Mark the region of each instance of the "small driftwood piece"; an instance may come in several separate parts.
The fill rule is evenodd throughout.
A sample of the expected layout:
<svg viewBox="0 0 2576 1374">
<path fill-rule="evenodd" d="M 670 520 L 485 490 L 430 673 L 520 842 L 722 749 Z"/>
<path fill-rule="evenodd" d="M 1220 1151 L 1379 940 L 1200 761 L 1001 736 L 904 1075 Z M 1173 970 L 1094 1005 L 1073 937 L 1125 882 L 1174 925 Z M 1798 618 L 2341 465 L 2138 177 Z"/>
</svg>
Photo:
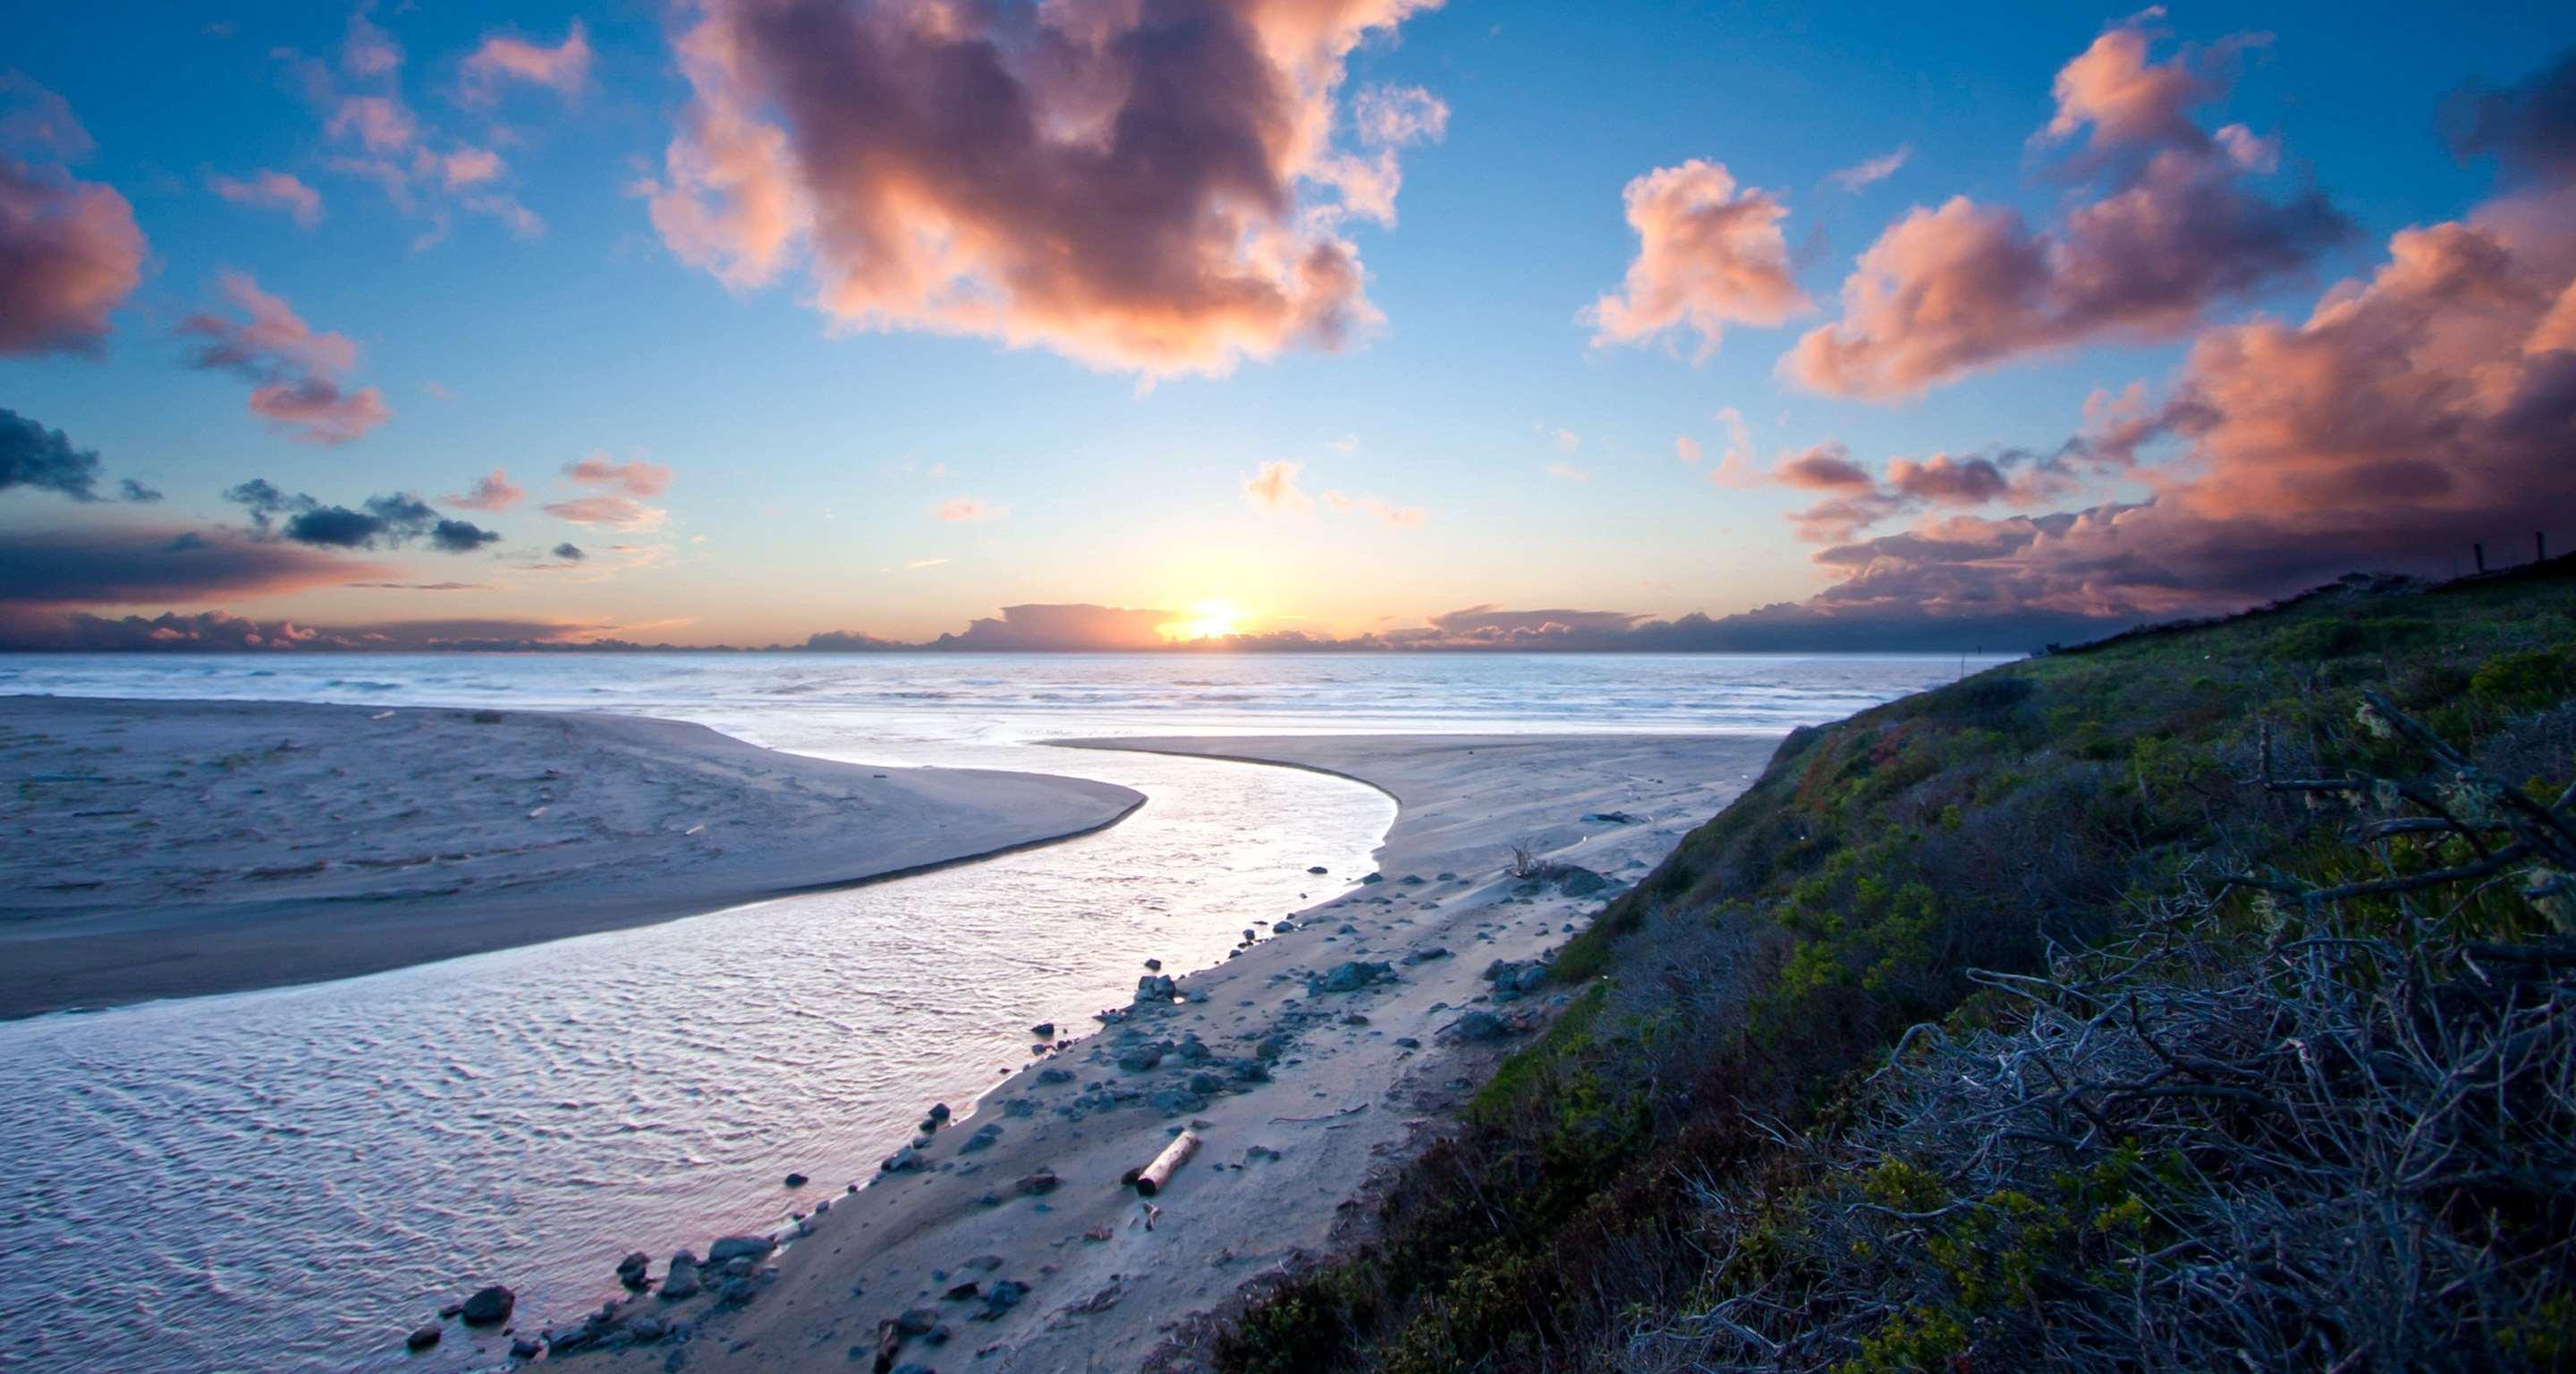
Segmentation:
<svg viewBox="0 0 2576 1374">
<path fill-rule="evenodd" d="M 1201 1141 L 1194 1131 L 1185 1130 L 1177 1136 L 1148 1164 L 1127 1174 L 1121 1181 L 1135 1187 L 1140 1196 L 1151 1197 L 1157 1194 L 1195 1151 Z"/>
</svg>

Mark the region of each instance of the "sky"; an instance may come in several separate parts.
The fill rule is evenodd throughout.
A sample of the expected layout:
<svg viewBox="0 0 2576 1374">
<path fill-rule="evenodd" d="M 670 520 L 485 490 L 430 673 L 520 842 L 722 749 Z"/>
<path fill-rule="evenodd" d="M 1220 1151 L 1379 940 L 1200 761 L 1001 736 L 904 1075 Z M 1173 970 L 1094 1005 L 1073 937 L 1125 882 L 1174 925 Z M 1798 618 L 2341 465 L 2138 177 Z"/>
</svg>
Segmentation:
<svg viewBox="0 0 2576 1374">
<path fill-rule="evenodd" d="M 2258 602 L 2364 567 L 2438 576 L 2529 551 L 2538 513 L 2576 509 L 2576 13 L 2559 6 L 2288 5 L 2144 10 L 1352 0 L 703 0 L 699 3 L 152 5 L 107 0 L 0 15 L 0 644 L 23 648 L 638 643 L 1146 647 L 1174 639 L 1506 648 L 2011 647 Z"/>
</svg>

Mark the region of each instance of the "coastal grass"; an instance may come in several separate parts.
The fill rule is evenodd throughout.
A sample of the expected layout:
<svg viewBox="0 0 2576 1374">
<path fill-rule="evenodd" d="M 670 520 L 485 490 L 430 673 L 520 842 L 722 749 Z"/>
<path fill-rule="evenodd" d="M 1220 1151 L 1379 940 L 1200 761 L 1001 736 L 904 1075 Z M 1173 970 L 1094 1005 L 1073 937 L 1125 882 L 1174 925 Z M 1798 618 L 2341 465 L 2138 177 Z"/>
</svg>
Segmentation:
<svg viewBox="0 0 2576 1374">
<path fill-rule="evenodd" d="M 2550 868 L 2510 825 L 2558 826 L 2576 762 L 2576 570 L 2563 563 L 2437 587 L 2358 577 L 2266 610 L 2040 656 L 1788 737 L 1761 780 L 1565 946 L 1554 968 L 1573 1000 L 1475 1096 L 1464 1126 L 1394 1180 L 1368 1245 L 1280 1285 L 1220 1337 L 1224 1370 L 1816 1369 L 2189 1368 L 2205 1363 L 2542 1369 L 2576 1357 L 2570 1178 L 2576 1176 L 2573 878 Z M 2372 1171 L 2438 1138 L 2445 1163 L 2405 1182 Z M 2349 1048 L 2350 1062 L 2281 1057 L 2280 1039 Z"/>
</svg>

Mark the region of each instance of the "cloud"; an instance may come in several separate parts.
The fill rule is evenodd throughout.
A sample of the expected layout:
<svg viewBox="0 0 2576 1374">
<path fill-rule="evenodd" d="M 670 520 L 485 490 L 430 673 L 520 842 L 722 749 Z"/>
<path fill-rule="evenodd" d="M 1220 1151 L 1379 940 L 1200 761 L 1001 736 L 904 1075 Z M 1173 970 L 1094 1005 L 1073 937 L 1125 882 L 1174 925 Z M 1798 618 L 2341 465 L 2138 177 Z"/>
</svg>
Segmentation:
<svg viewBox="0 0 2576 1374">
<path fill-rule="evenodd" d="M 345 149 L 321 160 L 326 169 L 375 184 L 398 213 L 427 221 L 412 245 L 417 252 L 445 239 L 456 211 L 490 216 L 517 237 L 532 238 L 544 233 L 544 221 L 501 184 L 507 169 L 499 151 L 446 136 L 406 101 L 401 90 L 402 50 L 363 10 L 352 16 L 338 69 L 287 50 L 277 50 L 321 116 L 325 138 Z M 459 99 L 476 104 L 500 75 L 493 67 L 473 65 L 482 50 L 469 59 Z"/>
<path fill-rule="evenodd" d="M 1154 377 L 1221 373 L 1294 347 L 1337 348 L 1379 322 L 1342 220 L 1381 209 L 1352 194 L 1333 137 L 1348 53 L 1438 0 L 925 6 L 813 0 L 698 0 L 674 43 L 692 94 L 659 176 L 636 187 L 671 252 L 740 289 L 765 284 L 799 261 L 811 272 L 815 305 L 848 329 L 935 331 L 1049 349 L 1093 366 Z M 1390 94 L 1365 128 L 1427 137 L 1438 122 L 1418 100 Z"/>
<path fill-rule="evenodd" d="M 1850 457 L 1847 447 L 1839 443 L 1827 442 L 1783 456 L 1774 464 L 1772 476 L 1779 484 L 1805 490 L 1848 492 L 1873 490 L 1876 484 L 1870 474 Z"/>
<path fill-rule="evenodd" d="M 528 495 L 525 489 L 510 481 L 504 469 L 496 466 L 491 472 L 477 479 L 469 492 L 462 496 L 451 495 L 442 498 L 448 506 L 496 513 L 505 512 L 520 504 Z"/>
<path fill-rule="evenodd" d="M 1391 227 L 1396 223 L 1395 201 L 1402 183 L 1399 149 L 1419 143 L 1440 141 L 1444 137 L 1450 112 L 1448 106 L 1424 88 L 1381 85 L 1363 89 L 1353 101 L 1353 126 L 1363 152 L 1326 154 L 1312 176 L 1340 193 L 1341 208 L 1350 215 Z"/>
<path fill-rule="evenodd" d="M 1400 507 L 1373 495 L 1350 495 L 1337 490 L 1327 490 L 1321 495 L 1325 504 L 1337 511 L 1362 513 L 1388 527 L 1401 529 L 1418 528 L 1427 523 L 1427 511 L 1419 507 Z"/>
<path fill-rule="evenodd" d="M 1910 145 L 1901 145 L 1890 152 L 1829 173 L 1827 179 L 1848 193 L 1856 193 L 1892 175 L 1906 164 L 1911 154 Z"/>
<path fill-rule="evenodd" d="M 1159 648 L 1166 642 L 1159 628 L 1180 618 L 1171 611 L 1109 607 L 1087 604 L 1030 604 L 1004 607 L 999 619 L 975 618 L 963 634 L 942 634 L 927 648 L 991 650 L 1113 650 Z"/>
<path fill-rule="evenodd" d="M 1008 514 L 1009 507 L 974 496 L 959 496 L 940 503 L 931 512 L 935 519 L 949 523 L 979 523 L 998 519 Z"/>
<path fill-rule="evenodd" d="M 502 539 L 501 534 L 477 526 L 469 522 L 451 518 L 442 518 L 431 527 L 428 538 L 432 546 L 444 552 L 459 553 L 471 552 Z"/>
<path fill-rule="evenodd" d="M 14 73 L 0 74 L 0 356 L 63 353 L 95 355 L 109 330 L 109 315 L 139 287 L 147 247 L 128 200 L 108 185 L 78 181 L 52 159 L 77 159 L 90 151 L 91 141 L 59 96 Z M 40 163 L 19 160 L 9 150 L 27 148 L 48 160 Z"/>
<path fill-rule="evenodd" d="M 219 197 L 232 203 L 284 211 L 301 227 L 309 229 L 319 223 L 323 215 L 323 202 L 318 192 L 292 174 L 269 169 L 260 169 L 247 178 L 237 178 L 222 174 L 209 174 L 208 185 Z"/>
<path fill-rule="evenodd" d="M 164 499 L 164 493 L 133 478 L 126 478 L 119 481 L 119 499 L 126 502 L 142 504 L 155 503 Z"/>
<path fill-rule="evenodd" d="M 581 562 L 588 556 L 582 548 L 569 542 L 563 542 L 555 546 L 551 551 L 553 557 L 568 562 Z"/>
<path fill-rule="evenodd" d="M 1680 327 L 1699 335 L 1699 358 L 1715 353 L 1726 324 L 1774 327 L 1812 306 L 1794 280 L 1780 223 L 1788 211 L 1775 195 L 1755 188 L 1741 188 L 1723 164 L 1693 159 L 1679 166 L 1659 169 L 1630 181 L 1623 192 L 1626 218 L 1639 237 L 1639 251 L 1627 271 L 1622 292 L 1601 296 L 1585 313 L 1597 345 L 1642 342 Z"/>
<path fill-rule="evenodd" d="M 59 526 L 42 529 L 0 530 L 0 603 L 19 606 L 64 607 L 150 603 L 216 597 L 260 597 L 386 574 L 382 567 L 299 546 L 251 540 L 219 530 L 186 530 L 165 526 Z"/>
<path fill-rule="evenodd" d="M 397 547 L 424 538 L 437 550 L 452 553 L 471 552 L 502 537 L 465 521 L 441 517 L 436 510 L 416 497 L 400 493 L 370 497 L 358 509 L 326 504 L 305 493 L 290 494 L 264 479 L 252 479 L 225 490 L 223 498 L 245 508 L 256 538 L 281 538 L 301 544 L 339 548 Z"/>
<path fill-rule="evenodd" d="M 291 621 L 260 622 L 219 610 L 110 619 L 88 614 L 11 613 L 0 605 L 0 649 L 70 651 L 257 652 L 385 652 L 450 651 L 613 650 L 649 647 L 606 637 L 622 626 L 495 618 L 411 620 L 336 626 L 299 625 Z"/>
<path fill-rule="evenodd" d="M 203 339 L 189 362 L 198 369 L 230 371 L 253 382 L 249 408 L 294 438 L 326 445 L 353 442 L 390 418 L 392 411 L 373 385 L 347 391 L 342 381 L 357 361 L 357 345 L 343 334 L 314 331 L 285 300 L 261 290 L 250 274 L 227 270 L 219 278 L 221 293 L 245 318 L 235 319 L 207 311 L 190 315 L 178 325 L 179 334 Z"/>
<path fill-rule="evenodd" d="M 471 103 L 490 103 L 505 83 L 515 81 L 546 87 L 568 97 L 578 95 L 587 83 L 594 55 L 582 19 L 572 19 L 566 38 L 551 47 L 509 34 L 487 34 L 478 48 L 465 59 L 461 69 L 462 95 Z"/>
<path fill-rule="evenodd" d="M 1307 493 L 1298 486 L 1297 479 L 1303 469 L 1303 464 L 1290 460 L 1275 460 L 1262 463 L 1254 475 L 1244 480 L 1241 490 L 1245 498 L 1258 509 L 1274 512 L 1300 513 L 1311 508 L 1312 502 Z"/>
<path fill-rule="evenodd" d="M 50 429 L 11 410 L 0 408 L 0 492 L 21 487 L 54 492 L 79 502 L 97 501 L 96 485 L 100 478 L 100 458 L 95 451 L 75 447 L 63 431 Z"/>
<path fill-rule="evenodd" d="M 1902 496 L 1941 505 L 1970 506 L 1985 504 L 2005 494 L 2011 482 L 1992 459 L 1978 455 L 1957 460 L 1942 453 L 1920 462 L 1902 458 L 1891 461 L 1888 474 L 1889 486 Z"/>
<path fill-rule="evenodd" d="M 907 571 L 919 571 L 948 564 L 951 560 L 944 558 L 921 559 L 908 560 L 901 566 Z"/>
<path fill-rule="evenodd" d="M 543 508 L 546 513 L 573 523 L 643 532 L 659 528 L 667 512 L 623 496 L 610 494 L 579 497 L 547 504 Z"/>
<path fill-rule="evenodd" d="M 1842 289 L 1842 319 L 1805 334 L 1780 366 L 1799 384 L 1827 394 L 1883 400 L 1906 396 L 2016 357 L 2104 338 L 2160 339 L 2190 331 L 2213 303 L 2239 299 L 2299 271 L 2350 234 L 2349 222 L 2314 191 L 2268 200 L 2252 187 L 2276 165 L 2275 146 L 2238 125 L 2205 133 L 2191 112 L 2225 92 L 2224 55 L 2249 40 L 2234 39 L 2206 52 L 2186 49 L 2164 64 L 2147 60 L 2152 38 L 2141 18 L 2109 30 L 2058 74 L 2056 115 L 2035 140 L 2044 149 L 2086 136 L 2059 172 L 2102 181 L 2097 197 L 2074 205 L 2057 224 L 2036 232 L 2012 209 L 1954 197 L 1936 208 L 1912 209 L 1865 251 Z"/>
<path fill-rule="evenodd" d="M 564 473 L 575 482 L 590 485 L 615 487 L 633 496 L 644 497 L 659 496 L 666 492 L 673 478 L 673 471 L 668 467 L 637 459 L 622 463 L 612 462 L 604 452 L 596 452 L 564 467 Z"/>
<path fill-rule="evenodd" d="M 1559 461 L 1548 464 L 1544 471 L 1553 478 L 1563 481 L 1578 483 L 1589 483 L 1592 479 L 1592 475 L 1589 471 L 1568 462 Z"/>
<path fill-rule="evenodd" d="M 1754 442 L 1750 429 L 1737 409 L 1731 406 L 1720 409 L 1714 417 L 1727 431 L 1727 445 L 1718 463 L 1707 472 L 1707 480 L 1718 486 L 1735 489 L 1747 488 L 1760 484 L 1764 475 L 1755 464 Z M 1693 441 L 1684 461 L 1698 462 L 1698 445 Z"/>
<path fill-rule="evenodd" d="M 2148 499 L 1997 519 L 1949 514 L 1895 534 L 1833 544 L 1815 557 L 1846 576 L 1811 603 L 1818 614 L 1925 615 L 2050 613 L 2126 621 L 2232 610 L 2323 584 L 2354 569 L 2443 575 L 2465 561 L 2471 543 L 2518 547 L 2555 512 L 2576 508 L 2576 470 L 2567 463 L 2567 435 L 2576 432 L 2576 331 L 2566 327 L 2576 262 L 2576 168 L 2533 160 L 2506 170 L 2536 178 L 2454 220 L 2397 232 L 2372 273 L 2327 289 L 2302 321 L 2262 319 L 2202 330 L 2164 396 L 2098 393 L 2086 405 L 2086 431 L 2065 452 L 2110 467 L 2149 489 Z M 1994 487 L 1994 477 L 1955 462 L 1939 486 L 1967 500 Z M 2515 90 L 2576 89 L 2576 54 Z M 1931 464 L 1891 467 L 1891 485 L 1908 478 L 1932 500 Z M 2032 461 L 2013 482 L 2017 495 L 2047 462 Z"/>
</svg>

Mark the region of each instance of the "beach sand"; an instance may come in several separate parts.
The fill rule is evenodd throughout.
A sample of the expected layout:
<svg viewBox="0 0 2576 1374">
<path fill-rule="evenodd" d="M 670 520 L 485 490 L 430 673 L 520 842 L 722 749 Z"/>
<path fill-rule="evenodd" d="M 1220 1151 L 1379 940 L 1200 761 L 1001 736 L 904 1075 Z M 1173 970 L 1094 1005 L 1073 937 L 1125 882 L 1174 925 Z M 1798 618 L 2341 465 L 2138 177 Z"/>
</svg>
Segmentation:
<svg viewBox="0 0 2576 1374">
<path fill-rule="evenodd" d="M 778 1233 L 784 1252 L 743 1263 L 733 1302 L 718 1296 L 725 1272 L 704 1268 L 705 1294 L 680 1302 L 634 1297 L 588 1328 L 605 1354 L 582 1363 L 636 1374 L 667 1369 L 677 1349 L 691 1373 L 871 1368 L 881 1323 L 909 1313 L 936 1331 L 903 1339 L 898 1359 L 929 1368 L 1049 1373 L 1193 1364 L 1188 1345 L 1241 1289 L 1365 1225 L 1367 1189 L 1448 1119 L 1483 1067 L 1524 1039 L 1566 994 L 1553 986 L 1508 1002 L 1481 976 L 1490 962 L 1543 956 L 1610 893 L 1535 889 L 1504 871 L 1514 841 L 1628 883 L 1752 782 L 1778 743 L 1774 737 L 1432 737 L 1120 739 L 1083 745 L 1250 760 L 1337 771 L 1387 790 L 1401 803 L 1372 884 L 1351 873 L 1315 877 L 1317 904 L 1222 965 L 1178 978 L 1179 1001 L 1142 1002 L 1090 1036 L 1034 1061 L 886 1171 L 815 1180 L 811 1197 L 830 1208 Z M 1185 1125 L 1204 1143 L 1148 1210 L 1120 1176 L 1147 1163 Z M 1387 962 L 1394 976 L 1352 992 L 1310 987 L 1347 961 Z M 579 1343 L 581 1313 L 526 1314 L 521 1336 L 542 1316 Z M 684 1347 L 662 1331 L 677 1320 L 696 1324 Z"/>
<path fill-rule="evenodd" d="M 18 696 L 0 699 L 0 757 L 14 786 L 0 830 L 0 1017 L 329 979 L 697 913 L 800 891 L 879 879 L 1079 834 L 1116 822 L 1144 799 L 1127 788 L 1077 779 L 973 770 L 874 768 L 767 751 L 696 725 L 604 715 L 244 702 L 131 701 Z"/>
</svg>

